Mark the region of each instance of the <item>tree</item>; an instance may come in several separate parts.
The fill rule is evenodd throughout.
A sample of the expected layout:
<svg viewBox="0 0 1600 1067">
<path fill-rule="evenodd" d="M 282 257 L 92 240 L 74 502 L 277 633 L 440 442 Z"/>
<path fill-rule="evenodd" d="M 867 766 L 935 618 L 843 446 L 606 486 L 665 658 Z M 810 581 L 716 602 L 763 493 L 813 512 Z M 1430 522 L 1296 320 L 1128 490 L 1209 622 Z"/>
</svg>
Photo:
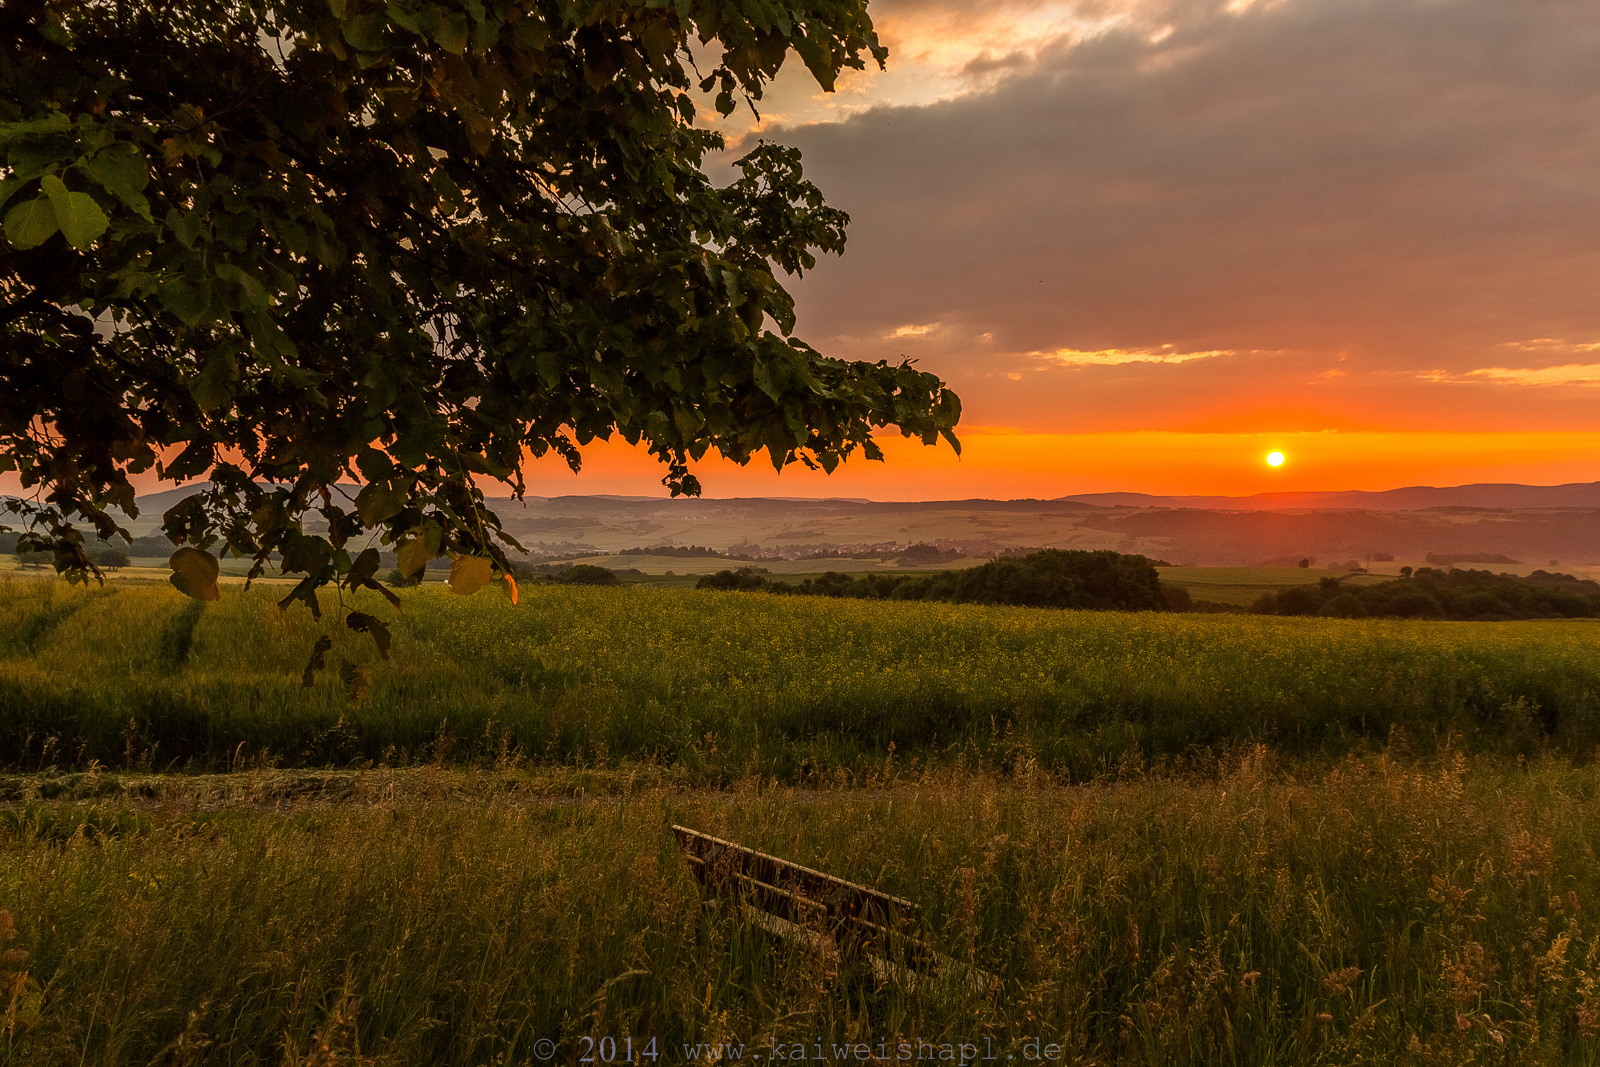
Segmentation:
<svg viewBox="0 0 1600 1067">
<path fill-rule="evenodd" d="M 121 547 L 113 544 L 108 546 L 98 547 L 90 553 L 92 562 L 102 567 L 112 570 L 116 570 L 129 566 L 131 561 L 128 552 Z"/>
<path fill-rule="evenodd" d="M 613 586 L 621 584 L 615 572 L 603 567 L 586 564 L 578 564 L 563 572 L 556 580 L 563 584 L 570 584 L 596 586 Z"/>
<path fill-rule="evenodd" d="M 475 479 L 500 479 L 521 496 L 525 457 L 557 452 L 576 470 L 582 446 L 615 433 L 659 458 L 673 494 L 700 492 L 687 464 L 710 454 L 832 469 L 855 451 L 881 459 L 871 433 L 884 427 L 954 447 L 960 400 L 938 379 L 911 366 L 829 360 L 794 336 L 794 304 L 776 278 L 814 267 L 816 252 L 842 252 L 847 221 L 804 177 L 797 151 L 764 142 L 737 161 L 738 180 L 718 189 L 701 169 L 722 138 L 695 125 L 694 89 L 714 94 L 718 112 L 757 101 L 792 49 L 828 91 L 841 71 L 885 59 L 862 0 L 156 0 L 0 0 L 0 200 L 6 244 L 0 252 L 0 470 L 15 471 L 29 495 L 8 505 L 28 524 L 22 548 L 48 548 L 68 576 L 95 574 L 80 523 L 102 538 L 120 532 L 108 506 L 136 512 L 129 475 L 152 470 L 172 482 L 209 476 L 210 486 L 164 513 L 161 529 L 176 543 L 174 583 L 191 595 L 215 598 L 216 548 L 304 577 L 288 598 L 318 611 L 319 588 L 377 588 L 378 544 L 392 546 L 408 579 L 441 554 L 452 558 L 452 589 L 468 593 L 509 570 L 506 536 Z M 359 611 L 346 617 L 355 630 L 382 626 Z"/>
</svg>

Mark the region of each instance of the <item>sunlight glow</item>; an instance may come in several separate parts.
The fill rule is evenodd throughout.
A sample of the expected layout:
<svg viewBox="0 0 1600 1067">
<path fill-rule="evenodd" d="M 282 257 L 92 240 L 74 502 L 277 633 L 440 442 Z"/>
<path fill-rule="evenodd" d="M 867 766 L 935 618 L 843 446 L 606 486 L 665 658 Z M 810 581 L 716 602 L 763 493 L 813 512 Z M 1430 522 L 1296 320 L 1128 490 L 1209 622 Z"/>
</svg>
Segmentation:
<svg viewBox="0 0 1600 1067">
<path fill-rule="evenodd" d="M 1267 464 L 1273 467 L 1281 466 L 1285 462 L 1285 457 L 1283 453 L 1279 451 L 1273 451 L 1268 454 L 1266 458 Z"/>
</svg>

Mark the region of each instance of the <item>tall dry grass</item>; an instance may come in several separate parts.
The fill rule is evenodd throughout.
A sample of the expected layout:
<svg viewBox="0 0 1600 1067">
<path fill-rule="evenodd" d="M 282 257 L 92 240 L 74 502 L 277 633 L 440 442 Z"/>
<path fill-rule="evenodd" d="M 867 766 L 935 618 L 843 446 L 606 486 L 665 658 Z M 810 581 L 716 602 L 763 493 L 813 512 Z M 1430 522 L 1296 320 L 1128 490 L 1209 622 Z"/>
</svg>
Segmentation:
<svg viewBox="0 0 1600 1067">
<path fill-rule="evenodd" d="M 875 789 L 796 791 L 746 779 L 724 794 L 650 790 L 583 803 L 533 803 L 507 786 L 517 772 L 419 769 L 396 791 L 394 774 L 363 773 L 343 803 L 215 811 L 169 799 L 134 811 L 121 800 L 17 808 L 0 845 L 0 897 L 42 996 L 33 1017 L 5 1016 L 0 1061 L 13 1064 L 279 1063 L 468 1064 L 539 1062 L 539 1038 L 559 1042 L 552 1062 L 576 1062 L 584 1036 L 657 1043 L 658 1063 L 684 1062 L 683 1045 L 732 1042 L 766 1055 L 773 1044 L 883 1042 L 971 1043 L 1021 1057 L 1035 1038 L 1077 1063 L 1580 1064 L 1600 1060 L 1600 773 L 1548 758 L 1519 765 L 1449 753 L 1420 760 L 1395 752 L 1353 755 L 1319 769 L 1256 749 L 1207 775 L 1163 776 L 1130 765 L 1116 778 L 1068 787 L 1030 765 L 1006 780 L 949 770 L 914 771 L 885 758 Z M 999 975 L 1003 988 L 990 996 L 953 986 L 908 989 L 770 941 L 741 920 L 705 914 L 667 827 L 676 821 L 913 899 L 940 949 Z"/>
</svg>

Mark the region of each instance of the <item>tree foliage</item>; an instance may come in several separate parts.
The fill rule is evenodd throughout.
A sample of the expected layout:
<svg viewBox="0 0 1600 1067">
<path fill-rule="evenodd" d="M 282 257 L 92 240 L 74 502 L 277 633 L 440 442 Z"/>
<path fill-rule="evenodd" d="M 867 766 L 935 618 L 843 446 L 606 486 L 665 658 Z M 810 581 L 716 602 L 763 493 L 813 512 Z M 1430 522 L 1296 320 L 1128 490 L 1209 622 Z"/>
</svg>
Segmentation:
<svg viewBox="0 0 1600 1067">
<path fill-rule="evenodd" d="M 868 573 L 855 576 L 835 571 L 801 581 L 798 585 L 759 576 L 750 569 L 726 570 L 699 579 L 695 588 L 729 591 L 752 591 L 864 599 L 948 601 L 957 603 L 1093 610 L 1166 610 L 1169 604 L 1154 563 L 1143 555 L 1126 555 L 1106 550 L 1093 551 L 1046 549 L 1021 557 L 996 559 L 976 567 L 929 574 Z"/>
<path fill-rule="evenodd" d="M 1346 585 L 1337 577 L 1323 577 L 1316 586 L 1299 586 L 1261 595 L 1249 610 L 1259 614 L 1340 617 L 1347 618 L 1386 617 L 1492 621 L 1551 618 L 1600 618 L 1600 583 L 1566 574 L 1536 570 L 1526 578 L 1480 570 L 1440 570 L 1424 567 L 1400 579 L 1369 585 Z"/>
<path fill-rule="evenodd" d="M 211 478 L 162 517 L 173 542 L 209 557 L 218 547 L 304 578 L 288 598 L 318 610 L 317 590 L 381 588 L 375 543 L 392 547 L 406 577 L 439 555 L 477 560 L 508 574 L 507 546 L 476 479 L 501 479 L 520 495 L 526 458 L 555 452 L 577 469 L 581 446 L 615 432 L 665 464 L 665 482 L 676 493 L 699 493 L 689 463 L 715 452 L 741 463 L 764 451 L 776 468 L 797 462 L 828 471 L 857 450 L 880 459 L 871 434 L 884 427 L 954 446 L 959 399 L 935 377 L 905 364 L 839 362 L 795 338 L 792 300 L 776 279 L 843 249 L 847 220 L 804 177 L 798 151 L 764 142 L 737 161 L 738 179 L 717 188 L 704 174 L 721 137 L 695 124 L 695 91 L 724 113 L 754 99 L 794 51 L 825 90 L 844 69 L 883 63 L 864 0 L 0 0 L 0 470 L 15 472 L 27 493 L 10 505 L 30 526 L 23 548 L 50 548 L 58 570 L 93 573 L 82 526 L 104 539 L 117 531 L 114 506 L 136 514 L 130 475 L 154 470 L 164 480 Z M 209 570 L 192 555 L 174 561 L 178 583 L 204 596 Z M 480 564 L 468 564 L 451 585 L 481 585 Z"/>
</svg>

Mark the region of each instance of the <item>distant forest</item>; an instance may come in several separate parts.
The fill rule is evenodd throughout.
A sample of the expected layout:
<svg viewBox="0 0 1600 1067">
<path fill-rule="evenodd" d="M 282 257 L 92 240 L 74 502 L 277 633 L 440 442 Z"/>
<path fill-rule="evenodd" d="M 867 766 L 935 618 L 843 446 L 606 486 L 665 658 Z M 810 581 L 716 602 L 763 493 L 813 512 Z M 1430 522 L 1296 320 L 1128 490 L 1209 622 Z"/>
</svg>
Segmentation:
<svg viewBox="0 0 1600 1067">
<path fill-rule="evenodd" d="M 1048 549 L 1018 558 L 997 559 L 977 567 L 928 575 L 865 574 L 854 576 L 834 571 L 793 584 L 744 570 L 727 570 L 701 578 L 696 588 L 897 601 L 930 601 L 1035 607 L 1133 611 L 1168 609 L 1167 599 L 1154 562 L 1141 555 L 1125 555 L 1116 552 Z"/>
<path fill-rule="evenodd" d="M 1495 621 L 1554 618 L 1600 618 L 1600 583 L 1565 574 L 1536 571 L 1524 578 L 1481 570 L 1439 570 L 1424 567 L 1407 577 L 1375 585 L 1346 586 L 1340 578 L 1324 577 L 1316 586 L 1298 586 L 1262 595 L 1249 610 L 1259 614 L 1356 618 L 1389 617 Z"/>
<path fill-rule="evenodd" d="M 1014 559 L 998 559 L 978 567 L 919 575 L 828 573 L 793 584 L 766 576 L 753 568 L 723 571 L 701 578 L 695 587 L 703 589 L 880 600 L 945 602 L 1093 610 L 1239 611 L 1227 606 L 1191 600 L 1186 590 L 1161 583 L 1154 562 L 1145 557 L 1106 551 L 1068 551 L 1051 549 Z M 1374 585 L 1346 585 L 1344 577 L 1322 577 L 1318 583 L 1263 594 L 1248 610 L 1257 614 L 1354 618 L 1383 617 L 1490 621 L 1600 617 L 1600 583 L 1566 574 L 1537 571 L 1525 578 L 1479 570 L 1438 570 L 1425 567 L 1406 577 Z"/>
</svg>

